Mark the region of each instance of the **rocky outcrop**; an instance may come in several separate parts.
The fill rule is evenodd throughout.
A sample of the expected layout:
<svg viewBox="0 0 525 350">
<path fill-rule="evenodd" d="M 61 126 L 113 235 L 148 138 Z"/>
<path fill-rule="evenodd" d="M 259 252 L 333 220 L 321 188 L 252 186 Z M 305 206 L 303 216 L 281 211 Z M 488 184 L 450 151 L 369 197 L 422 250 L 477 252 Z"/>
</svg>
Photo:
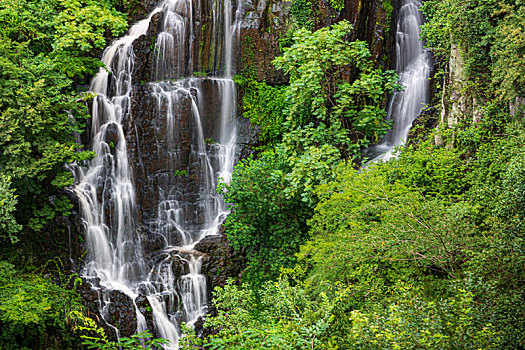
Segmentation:
<svg viewBox="0 0 525 350">
<path fill-rule="evenodd" d="M 195 250 L 199 251 L 205 254 L 202 265 L 202 272 L 207 278 L 210 292 L 217 286 L 224 286 L 229 278 L 239 279 L 242 272 L 246 266 L 246 260 L 242 252 L 237 252 L 229 244 L 226 236 L 210 236 L 204 238 L 195 246 Z"/>
<path fill-rule="evenodd" d="M 139 309 L 146 319 L 148 329 L 154 330 L 153 317 L 148 299 L 144 296 L 139 295 L 135 300 L 135 304 L 133 299 L 122 292 L 117 290 L 108 290 L 100 286 L 95 286 L 84 279 L 78 290 L 83 300 L 87 316 L 95 320 L 104 330 L 107 336 L 111 339 L 117 339 L 117 330 L 120 337 L 128 337 L 136 333 L 137 327 L 136 304 Z M 100 310 L 102 306 L 104 317 L 100 317 Z"/>
<path fill-rule="evenodd" d="M 346 0 L 344 9 L 337 18 L 337 21 L 345 19 L 354 25 L 354 30 L 351 40 L 362 40 L 368 42 L 373 61 L 385 68 L 395 68 L 395 37 L 396 29 L 395 25 L 398 11 L 401 6 L 401 0 Z"/>
<path fill-rule="evenodd" d="M 116 6 L 117 10 L 128 14 L 128 22 L 131 24 L 143 18 L 154 9 L 158 2 L 158 0 L 143 0 L 127 1 L 121 0 Z"/>
<path fill-rule="evenodd" d="M 273 85 L 286 83 L 288 79 L 283 73 L 277 70 L 272 63 L 272 60 L 280 54 L 280 40 L 285 37 L 292 26 L 290 15 L 290 11 L 291 1 L 253 0 L 244 0 L 242 3 L 242 12 L 243 20 L 241 28 L 240 50 L 241 52 L 240 58 L 241 62 L 239 71 L 254 70 L 258 80 L 266 82 Z"/>
<path fill-rule="evenodd" d="M 413 123 L 408 135 L 407 145 L 414 144 L 421 140 L 424 140 L 426 135 L 438 126 L 440 121 L 438 108 L 434 107 L 429 107 L 422 110 L 420 114 Z"/>
<path fill-rule="evenodd" d="M 470 119 L 475 123 L 480 122 L 482 115 L 482 109 L 485 104 L 483 99 L 477 96 L 471 86 L 471 83 L 467 77 L 466 67 L 462 55 L 462 51 L 460 47 L 456 46 L 451 47 L 449 63 L 447 65 L 447 70 L 443 84 L 443 95 L 441 103 L 441 115 L 440 128 L 452 128 L 462 120 Z"/>
</svg>

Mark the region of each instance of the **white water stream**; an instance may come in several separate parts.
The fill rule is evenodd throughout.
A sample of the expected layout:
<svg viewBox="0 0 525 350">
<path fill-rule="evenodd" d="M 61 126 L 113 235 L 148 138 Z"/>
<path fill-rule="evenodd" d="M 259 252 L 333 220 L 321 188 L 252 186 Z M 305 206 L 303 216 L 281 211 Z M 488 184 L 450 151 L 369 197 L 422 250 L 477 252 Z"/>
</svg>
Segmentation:
<svg viewBox="0 0 525 350">
<path fill-rule="evenodd" d="M 201 273 L 201 259 L 192 249 L 199 240 L 209 235 L 216 235 L 220 224 L 227 214 L 223 200 L 216 192 L 218 177 L 228 182 L 231 178 L 235 156 L 236 129 L 235 125 L 236 93 L 233 81 L 233 50 L 239 36 L 239 21 L 231 17 L 237 5 L 227 1 L 215 0 L 213 8 L 215 40 L 220 50 L 222 66 L 214 78 L 181 78 L 193 71 L 192 55 L 195 5 L 191 0 L 163 0 L 147 18 L 132 26 L 127 35 L 113 43 L 105 50 L 102 59 L 108 70 L 101 68 L 91 83 L 90 90 L 95 96 L 92 103 L 91 136 L 91 148 L 97 155 L 87 166 L 75 168 L 77 184 L 74 188 L 80 203 L 88 252 L 83 275 L 101 294 L 100 313 L 105 318 L 110 300 L 103 291 L 120 290 L 134 300 L 140 294 L 146 295 L 152 308 L 157 335 L 170 341 L 169 349 L 177 349 L 180 336 L 180 321 L 192 324 L 206 313 L 208 305 L 206 279 Z M 161 29 L 157 34 L 153 78 L 165 80 L 148 84 L 152 97 L 156 100 L 159 117 L 166 118 L 166 130 L 156 130 L 167 134 L 169 178 L 158 189 L 159 201 L 156 220 L 151 224 L 152 230 L 164 238 L 166 248 L 158 253 L 165 257 L 148 271 L 137 223 L 136 185 L 132 172 L 124 128 L 132 113 L 133 78 L 135 63 L 133 48 L 134 41 L 147 32 L 153 16 L 162 12 Z M 179 167 L 180 157 L 175 139 L 178 131 L 176 112 L 180 107 L 181 101 L 190 99 L 192 123 L 191 157 L 197 165 L 198 183 L 195 203 L 191 207 L 205 219 L 198 223 L 187 219 L 188 203 L 181 197 L 173 175 Z M 202 122 L 203 113 L 213 114 L 220 122 L 218 137 L 211 146 L 205 143 Z M 218 111 L 205 111 L 203 107 L 203 86 L 205 79 L 219 97 Z M 189 270 L 186 275 L 176 276 L 171 268 L 174 254 L 186 262 Z M 147 328 L 145 319 L 136 306 L 138 332 Z M 104 318 L 111 327 L 111 320 Z"/>
<path fill-rule="evenodd" d="M 235 156 L 236 130 L 234 119 L 236 112 L 236 91 L 232 79 L 234 46 L 238 43 L 240 23 L 235 0 L 215 0 L 212 6 L 215 76 L 211 78 L 190 78 L 193 67 L 194 25 L 195 2 L 187 0 L 163 0 L 146 19 L 135 24 L 124 37 L 114 42 L 104 52 L 102 60 L 109 70 L 101 69 L 91 83 L 90 91 L 95 94 L 91 108 L 91 148 L 97 155 L 87 166 L 75 168 L 77 184 L 74 188 L 80 203 L 88 252 L 83 276 L 101 292 L 100 313 L 105 318 L 110 300 L 103 291 L 120 290 L 134 300 L 139 294 L 146 295 L 152 308 L 157 335 L 170 340 L 169 349 L 177 349 L 180 336 L 180 320 L 192 325 L 206 313 L 208 305 L 206 279 L 201 273 L 201 260 L 192 247 L 205 236 L 218 234 L 219 225 L 227 214 L 223 200 L 216 192 L 218 177 L 228 182 L 231 178 Z M 133 74 L 136 59 L 133 50 L 133 43 L 148 31 L 153 15 L 162 12 L 161 28 L 156 37 L 153 79 L 162 81 L 147 84 L 152 98 L 157 102 L 158 117 L 166 119 L 166 128 L 155 132 L 166 133 L 167 143 L 158 147 L 167 147 L 168 169 L 158 188 L 158 206 L 155 220 L 148 224 L 151 232 L 162 236 L 166 245 L 159 255 L 163 257 L 151 267 L 146 261 L 137 221 L 136 184 L 132 171 L 124 127 L 132 115 Z M 393 147 L 404 144 L 411 124 L 427 101 L 428 82 L 431 66 L 430 57 L 419 39 L 419 27 L 424 20 L 418 10 L 419 2 L 406 0 L 400 12 L 397 36 L 397 71 L 400 75 L 400 83 L 407 87 L 404 91 L 396 93 L 389 108 L 389 115 L 395 126 L 376 148 L 382 160 L 391 158 Z M 178 181 L 173 174 L 178 171 L 181 157 L 177 144 L 179 128 L 177 115 L 183 101 L 189 101 L 192 121 L 191 155 L 198 181 L 194 202 L 189 205 L 177 186 Z M 216 139 L 210 144 L 204 137 L 203 115 L 211 114 L 220 121 Z M 220 97 L 215 110 L 205 110 L 205 83 Z M 174 256 L 186 261 L 189 269 L 181 276 L 174 275 L 172 265 Z M 145 330 L 147 326 L 145 318 L 136 307 L 137 331 Z M 189 212 L 198 212 L 203 219 L 197 222 L 188 219 Z"/>
<path fill-rule="evenodd" d="M 395 156 L 395 148 L 406 143 L 409 131 L 414 121 L 428 102 L 429 94 L 429 79 L 432 67 L 432 62 L 429 51 L 424 48 L 423 43 L 420 39 L 420 28 L 424 21 L 423 14 L 418 10 L 422 2 L 415 0 L 403 0 L 397 22 L 396 45 L 396 71 L 399 75 L 399 84 L 403 85 L 406 89 L 394 93 L 388 109 L 388 118 L 394 123 L 392 128 L 378 145 L 372 147 L 368 152 L 373 158 L 371 162 L 385 161 Z"/>
</svg>

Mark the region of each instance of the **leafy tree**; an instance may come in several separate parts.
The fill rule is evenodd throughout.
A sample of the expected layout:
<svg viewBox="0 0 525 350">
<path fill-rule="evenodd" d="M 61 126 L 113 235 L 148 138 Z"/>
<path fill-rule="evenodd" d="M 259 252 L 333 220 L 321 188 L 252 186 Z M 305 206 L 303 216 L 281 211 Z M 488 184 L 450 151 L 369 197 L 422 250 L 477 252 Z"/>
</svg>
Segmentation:
<svg viewBox="0 0 525 350">
<path fill-rule="evenodd" d="M 312 32 L 303 28 L 294 33 L 294 44 L 284 50 L 284 54 L 274 60 L 275 66 L 290 75 L 290 85 L 287 90 L 287 103 L 288 127 L 290 131 L 300 128 L 317 129 L 321 123 L 326 127 L 323 132 L 335 136 L 341 129 L 345 131 L 345 139 L 337 137 L 332 145 L 341 149 L 343 153 L 353 158 L 359 157 L 361 150 L 382 137 L 388 129 L 388 124 L 384 119 L 386 113 L 383 105 L 385 94 L 392 92 L 396 86 L 397 75 L 392 71 L 384 72 L 374 66 L 367 44 L 362 41 L 349 42 L 345 40 L 352 30 L 351 24 L 345 20 L 331 26 Z M 349 78 L 355 76 L 354 80 Z"/>
<path fill-rule="evenodd" d="M 341 349 L 338 345 L 338 339 L 331 331 L 331 326 L 337 321 L 334 314 L 336 309 L 341 308 L 344 304 L 344 291 L 337 291 L 330 295 L 326 294 L 321 295 L 318 300 L 311 299 L 303 287 L 291 285 L 289 281 L 283 278 L 273 282 L 268 282 L 257 291 L 251 289 L 246 285 L 239 287 L 230 282 L 223 288 L 217 287 L 214 293 L 214 303 L 217 308 L 217 315 L 207 319 L 205 326 L 219 332 L 205 340 L 203 346 L 215 349 Z M 188 344 L 182 349 L 191 349 L 193 344 Z"/>
<path fill-rule="evenodd" d="M 75 84 L 82 82 L 86 76 L 92 75 L 101 64 L 98 58 L 90 56 L 105 46 L 107 31 L 116 36 L 125 30 L 127 23 L 124 16 L 116 12 L 107 1 L 87 0 L 48 0 L 36 1 L 4 0 L 0 5 L 0 105 L 0 176 L 11 178 L 9 187 L 17 193 L 16 203 L 11 199 L 9 212 L 21 223 L 27 223 L 19 235 L 40 232 L 55 215 L 67 215 L 71 206 L 64 197 L 58 195 L 58 190 L 72 184 L 72 175 L 62 168 L 64 164 L 91 158 L 91 152 L 79 151 L 75 135 L 82 132 L 84 120 L 87 116 L 87 109 L 83 103 L 83 97 L 75 92 Z M 16 226 L 10 225 L 10 231 L 2 225 L 0 238 L 10 236 L 12 241 Z"/>
<path fill-rule="evenodd" d="M 353 28 L 348 22 L 344 21 L 314 32 L 304 29 L 298 30 L 294 36 L 294 44 L 285 50 L 283 55 L 275 59 L 274 64 L 290 75 L 290 86 L 275 88 L 248 78 L 236 77 L 246 91 L 244 109 L 245 114 L 262 127 L 262 135 L 270 135 L 273 142 L 282 138 L 281 143 L 275 143 L 273 149 L 263 153 L 259 159 L 241 162 L 235 169 L 231 184 L 225 188 L 226 201 L 231 204 L 232 212 L 227 219 L 225 225 L 229 239 L 238 250 L 245 248 L 249 259 L 247 278 L 252 281 L 262 281 L 277 277 L 281 267 L 291 267 L 295 261 L 294 254 L 308 235 L 305 222 L 312 216 L 317 200 L 315 189 L 318 185 L 330 182 L 335 178 L 334 167 L 345 157 L 357 158 L 363 148 L 380 137 L 386 132 L 388 124 L 383 120 L 385 115 L 383 104 L 385 95 L 396 87 L 396 74 L 391 71 L 384 72 L 373 67 L 366 43 L 361 41 L 349 42 L 345 41 Z"/>
<path fill-rule="evenodd" d="M 304 240 L 306 231 L 306 222 L 311 212 L 307 204 L 296 197 L 287 196 L 285 191 L 290 185 L 285 175 L 291 170 L 282 153 L 267 151 L 258 160 L 250 159 L 240 162 L 235 168 L 231 182 L 225 193 L 225 201 L 233 207 L 233 211 L 228 217 L 225 223 L 228 239 L 237 250 L 245 249 L 249 260 L 249 264 L 246 274 L 246 278 L 256 284 L 269 278 L 275 278 L 279 273 L 281 266 L 290 266 L 295 259 L 293 254 Z"/>
<path fill-rule="evenodd" d="M 525 140 L 525 135 L 522 123 L 510 123 L 500 137 L 495 137 L 490 144 L 484 144 L 478 151 L 476 158 L 472 163 L 472 172 L 469 178 L 472 185 L 468 195 L 477 206 L 476 219 L 479 223 L 479 233 L 490 237 L 487 244 L 475 253 L 468 266 L 468 271 L 490 283 L 493 288 L 481 291 L 478 297 L 485 306 L 484 312 L 494 315 L 494 323 L 501 331 L 503 347 L 510 347 L 525 342 L 525 336 L 517 329 L 522 329 L 525 324 L 523 297 L 525 274 L 525 262 L 523 251 L 525 235 L 525 228 L 523 224 L 523 179 L 525 172 L 525 161 L 522 155 L 522 145 Z"/>
<path fill-rule="evenodd" d="M 389 182 L 380 169 L 371 168 L 360 174 L 350 167 L 340 167 L 337 180 L 329 184 L 320 186 L 318 190 L 321 199 L 316 209 L 316 214 L 310 222 L 312 239 L 301 248 L 299 259 L 311 267 L 310 278 L 314 286 L 320 286 L 322 281 L 339 281 L 349 284 L 356 283 L 362 285 L 363 292 L 372 297 L 374 289 L 380 294 L 398 279 L 414 278 L 426 275 L 448 276 L 454 278 L 461 277 L 461 266 L 463 261 L 468 258 L 469 252 L 481 243 L 473 235 L 474 229 L 466 215 L 470 207 L 465 202 L 452 205 L 424 197 L 421 193 L 398 182 Z"/>
<path fill-rule="evenodd" d="M 388 298 L 387 306 L 381 304 L 369 311 L 353 311 L 350 316 L 353 322 L 349 337 L 353 340 L 352 349 L 462 349 L 495 349 L 500 348 L 500 336 L 492 324 L 487 322 L 479 312 L 470 281 L 449 285 L 450 295 L 432 299 L 427 296 L 422 287 L 418 287 L 408 284 L 400 284 L 395 288 L 394 295 Z"/>
<path fill-rule="evenodd" d="M 407 146 L 405 150 L 399 154 L 399 158 L 383 167 L 387 177 L 390 182 L 398 181 L 406 186 L 418 189 L 423 194 L 426 196 L 454 199 L 461 198 L 462 194 L 468 189 L 468 181 L 464 180 L 467 166 L 461 158 L 461 153 L 457 149 L 448 147 L 437 148 L 428 140 L 417 147 L 411 146 Z"/>
<path fill-rule="evenodd" d="M 102 65 L 99 56 L 111 35 L 120 35 L 127 27 L 126 16 L 117 12 L 107 0 L 1 0 L 0 5 L 0 244 L 4 245 L 0 257 L 20 265 L 37 263 L 35 256 L 58 253 L 42 250 L 42 244 L 51 229 L 49 224 L 56 215 L 68 215 L 72 206 L 60 190 L 72 184 L 72 174 L 64 168 L 65 164 L 84 161 L 92 156 L 91 152 L 82 151 L 76 140 L 84 128 L 84 121 L 87 116 L 86 97 L 76 91 Z M 57 281 L 49 276 L 38 273 L 21 273 L 12 265 L 0 260 L 0 342 L 3 349 L 52 348 L 59 346 L 70 347 L 79 346 L 78 337 L 73 335 L 69 310 L 81 310 L 78 294 L 73 290 L 74 278 Z M 64 276 L 51 271 L 50 276 Z"/>
</svg>

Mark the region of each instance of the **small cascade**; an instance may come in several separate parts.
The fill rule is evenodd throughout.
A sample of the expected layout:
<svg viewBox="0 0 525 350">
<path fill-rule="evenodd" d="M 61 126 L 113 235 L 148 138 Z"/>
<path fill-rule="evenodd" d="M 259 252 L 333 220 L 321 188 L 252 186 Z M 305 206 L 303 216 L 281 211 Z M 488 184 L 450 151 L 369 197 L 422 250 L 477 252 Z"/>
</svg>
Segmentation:
<svg viewBox="0 0 525 350">
<path fill-rule="evenodd" d="M 399 75 L 399 83 L 405 87 L 403 91 L 395 92 L 389 105 L 388 112 L 388 119 L 393 121 L 393 127 L 383 139 L 381 143 L 370 148 L 367 152 L 373 163 L 381 160 L 385 161 L 395 156 L 393 148 L 406 144 L 408 134 L 413 122 L 428 102 L 429 96 L 429 79 L 432 68 L 432 60 L 428 51 L 424 48 L 424 44 L 420 39 L 420 28 L 425 19 L 419 9 L 421 2 L 416 0 L 403 0 L 397 23 L 396 44 L 396 71 Z"/>
<path fill-rule="evenodd" d="M 156 55 L 155 64 L 155 80 L 159 80 L 167 78 L 175 78 L 191 74 L 192 66 L 193 30 L 193 6 L 191 0 L 179 0 L 177 1 L 168 1 L 164 8 L 164 18 L 162 26 L 163 30 L 158 35 L 154 50 Z"/>
<path fill-rule="evenodd" d="M 192 325 L 208 311 L 208 287 L 201 269 L 203 254 L 192 249 L 196 243 L 206 236 L 219 234 L 220 225 L 228 213 L 222 197 L 216 191 L 218 181 L 230 182 L 236 155 L 236 90 L 232 78 L 234 71 L 233 54 L 240 38 L 237 4 L 230 0 L 212 0 L 214 54 L 217 58 L 211 77 L 199 78 L 191 77 L 194 67 L 195 13 L 200 13 L 200 3 L 187 0 L 163 0 L 147 18 L 133 25 L 126 36 L 114 42 L 104 52 L 102 60 L 108 69 L 101 68 L 89 87 L 94 96 L 91 107 L 90 146 L 97 156 L 88 164 L 72 166 L 76 179 L 74 190 L 79 199 L 88 252 L 83 276 L 100 295 L 100 313 L 108 325 L 119 334 L 109 315 L 112 291 L 122 292 L 132 300 L 136 310 L 137 332 L 147 329 L 147 321 L 135 301 L 139 295 L 146 296 L 151 306 L 156 334 L 171 341 L 167 349 L 177 349 L 181 322 Z M 153 135 L 154 143 L 143 144 L 137 129 L 137 119 L 146 118 L 136 114 L 137 93 L 134 69 L 137 64 L 133 44 L 148 32 L 157 13 L 159 23 L 152 55 L 152 82 L 140 83 L 146 97 L 140 97 L 150 105 L 153 116 L 147 115 L 147 135 Z M 144 242 L 160 236 L 163 247 L 154 252 L 144 250 Z M 138 146 L 130 152 L 130 139 Z M 159 168 L 148 166 L 148 160 Z M 146 194 L 144 188 L 154 188 Z"/>
<path fill-rule="evenodd" d="M 207 295 L 206 280 L 204 276 L 200 274 L 201 268 L 201 260 L 192 256 L 191 260 L 189 263 L 189 273 L 181 277 L 179 281 L 179 289 L 181 293 L 181 296 L 184 307 L 184 318 L 188 320 L 190 325 L 194 323 L 198 318 L 206 313 L 207 309 Z"/>
</svg>

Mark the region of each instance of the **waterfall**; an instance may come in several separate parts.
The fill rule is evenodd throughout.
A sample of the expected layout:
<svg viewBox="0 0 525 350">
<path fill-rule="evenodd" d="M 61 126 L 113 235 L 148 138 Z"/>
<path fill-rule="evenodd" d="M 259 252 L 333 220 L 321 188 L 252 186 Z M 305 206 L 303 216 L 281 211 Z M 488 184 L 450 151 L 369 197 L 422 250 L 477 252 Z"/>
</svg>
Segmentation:
<svg viewBox="0 0 525 350">
<path fill-rule="evenodd" d="M 90 146 L 97 156 L 87 164 L 73 166 L 77 183 L 73 189 L 78 197 L 84 226 L 87 251 L 86 262 L 82 275 L 100 294 L 100 313 L 108 325 L 118 331 L 107 316 L 108 307 L 111 303 L 108 292 L 118 290 L 134 300 L 140 295 L 146 295 L 151 306 L 157 335 L 170 341 L 169 349 L 177 349 L 181 322 L 191 325 L 206 313 L 208 304 L 206 278 L 201 273 L 202 255 L 192 249 L 196 243 L 206 236 L 219 234 L 220 225 L 228 213 L 223 200 L 216 190 L 218 180 L 230 182 L 236 155 L 236 90 L 232 78 L 234 71 L 234 49 L 238 43 L 240 24 L 236 0 L 213 0 L 213 31 L 217 59 L 212 77 L 202 78 L 191 77 L 194 67 L 195 13 L 200 12 L 199 4 L 189 0 L 164 0 L 143 20 L 132 26 L 126 36 L 113 42 L 103 53 L 104 66 L 92 80 L 90 90 L 94 97 L 91 105 Z M 154 111 L 156 123 L 149 126 L 148 133 L 154 134 L 155 144 L 141 145 L 135 153 L 145 152 L 144 148 L 155 149 L 148 159 L 162 165 L 162 169 L 150 169 L 146 163 L 139 170 L 129 148 L 130 126 L 140 116 L 134 115 L 135 91 L 134 70 L 137 64 L 133 46 L 138 39 L 146 34 L 156 14 L 160 16 L 152 56 L 152 82 L 140 83 L 145 89 Z M 154 261 L 147 261 L 143 243 L 146 236 L 162 237 L 163 246 L 156 254 Z M 149 175 L 139 185 L 146 183 L 154 188 L 154 193 L 138 194 L 137 174 L 140 170 Z M 138 332 L 147 329 L 146 319 L 135 305 Z M 145 196 L 157 206 L 153 209 L 137 200 Z M 210 130 L 207 120 L 217 120 L 217 130 Z M 174 272 L 174 261 L 183 266 L 179 274 Z M 216 102 L 211 109 L 206 103 L 211 100 Z M 184 119 L 189 131 L 181 124 Z"/>
<path fill-rule="evenodd" d="M 396 44 L 396 71 L 399 75 L 398 83 L 404 86 L 404 90 L 395 92 L 388 107 L 388 119 L 393 122 L 393 127 L 378 145 L 372 147 L 366 152 L 373 157 L 372 162 L 381 160 L 385 161 L 395 156 L 394 151 L 395 147 L 404 145 L 407 140 L 408 134 L 413 122 L 421 112 L 428 101 L 429 95 L 429 79 L 432 67 L 432 62 L 429 51 L 424 48 L 423 43 L 420 39 L 420 28 L 424 21 L 423 16 L 419 10 L 422 2 L 415 0 L 403 0 L 397 21 Z"/>
</svg>

